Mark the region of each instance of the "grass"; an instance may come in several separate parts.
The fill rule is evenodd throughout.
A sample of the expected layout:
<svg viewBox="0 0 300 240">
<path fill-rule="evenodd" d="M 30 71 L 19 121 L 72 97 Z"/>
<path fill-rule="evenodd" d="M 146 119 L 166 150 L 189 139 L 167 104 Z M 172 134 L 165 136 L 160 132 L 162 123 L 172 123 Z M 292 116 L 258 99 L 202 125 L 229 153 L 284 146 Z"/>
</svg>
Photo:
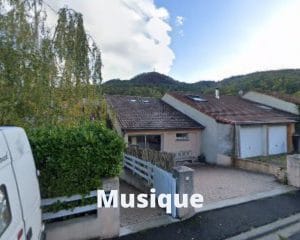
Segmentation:
<svg viewBox="0 0 300 240">
<path fill-rule="evenodd" d="M 288 155 L 284 154 L 281 154 L 277 155 L 265 156 L 250 158 L 251 160 L 258 161 L 271 164 L 277 165 L 282 167 L 286 167 L 286 156 Z"/>
</svg>

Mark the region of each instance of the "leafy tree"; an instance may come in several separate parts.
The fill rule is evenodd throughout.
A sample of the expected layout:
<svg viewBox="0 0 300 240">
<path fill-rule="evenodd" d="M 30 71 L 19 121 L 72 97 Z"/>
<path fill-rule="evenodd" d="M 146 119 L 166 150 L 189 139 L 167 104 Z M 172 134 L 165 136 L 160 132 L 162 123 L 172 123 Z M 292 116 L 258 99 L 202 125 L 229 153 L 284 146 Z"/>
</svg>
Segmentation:
<svg viewBox="0 0 300 240">
<path fill-rule="evenodd" d="M 100 85 L 102 79 L 101 72 L 101 53 L 95 42 L 85 31 L 83 21 L 83 16 L 72 9 L 64 8 L 58 11 L 58 21 L 54 33 L 50 32 L 45 23 L 46 13 L 42 11 L 43 7 L 43 2 L 39 0 L 0 0 L 0 121 L 0 125 L 11 124 L 25 126 L 33 126 L 51 123 L 65 123 L 70 124 L 83 118 L 87 118 L 97 110 L 98 100 L 101 96 Z"/>
</svg>

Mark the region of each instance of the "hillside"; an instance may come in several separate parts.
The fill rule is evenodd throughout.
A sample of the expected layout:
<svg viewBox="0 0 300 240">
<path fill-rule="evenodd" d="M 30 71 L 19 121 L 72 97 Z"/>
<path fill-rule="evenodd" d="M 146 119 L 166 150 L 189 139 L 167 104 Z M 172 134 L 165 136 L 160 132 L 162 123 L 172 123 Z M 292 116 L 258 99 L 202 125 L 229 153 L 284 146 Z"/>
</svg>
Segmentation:
<svg viewBox="0 0 300 240">
<path fill-rule="evenodd" d="M 122 80 L 116 79 L 105 82 L 107 83 L 102 84 L 104 93 L 109 94 L 134 95 L 159 97 L 168 91 L 183 91 L 208 93 L 213 91 L 216 87 L 220 88 L 221 93 L 236 95 L 239 90 L 248 91 L 248 90 L 273 91 L 300 96 L 300 69 L 288 69 L 286 70 L 278 70 L 252 73 L 244 75 L 230 77 L 218 82 L 210 81 L 201 81 L 194 83 L 187 83 L 178 81 L 168 76 L 155 72 L 143 73 L 136 76 L 129 80 Z"/>
<path fill-rule="evenodd" d="M 239 76 L 236 76 L 222 80 L 219 84 L 220 89 L 221 89 L 225 92 L 229 93 L 236 92 L 241 89 L 245 91 L 252 90 L 269 91 L 273 91 L 280 92 L 288 94 L 299 95 L 300 93 L 300 69 L 288 69 L 286 70 L 278 70 L 261 72 L 257 72 Z"/>
</svg>

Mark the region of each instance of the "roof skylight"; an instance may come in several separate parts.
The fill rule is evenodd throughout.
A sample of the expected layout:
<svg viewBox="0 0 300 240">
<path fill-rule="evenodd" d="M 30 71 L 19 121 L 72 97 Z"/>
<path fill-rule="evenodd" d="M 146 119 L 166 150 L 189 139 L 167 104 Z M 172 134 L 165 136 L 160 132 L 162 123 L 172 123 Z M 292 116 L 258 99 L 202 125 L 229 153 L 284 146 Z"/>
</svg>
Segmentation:
<svg viewBox="0 0 300 240">
<path fill-rule="evenodd" d="M 256 105 L 260 108 L 266 110 L 272 110 L 272 108 L 268 106 L 262 105 Z"/>
<path fill-rule="evenodd" d="M 207 102 L 207 100 L 197 95 L 188 95 L 188 99 L 189 98 L 197 102 Z"/>
</svg>

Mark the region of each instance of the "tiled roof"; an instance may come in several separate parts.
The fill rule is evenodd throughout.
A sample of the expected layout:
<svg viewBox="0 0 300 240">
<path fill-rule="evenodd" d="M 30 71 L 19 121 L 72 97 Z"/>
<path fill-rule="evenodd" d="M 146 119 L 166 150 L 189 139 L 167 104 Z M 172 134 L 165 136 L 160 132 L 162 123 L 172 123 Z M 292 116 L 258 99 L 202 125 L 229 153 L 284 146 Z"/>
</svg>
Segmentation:
<svg viewBox="0 0 300 240">
<path fill-rule="evenodd" d="M 249 101 L 242 98 L 238 96 L 229 96 L 221 95 L 220 99 L 216 99 L 213 95 L 200 95 L 202 99 L 208 100 L 202 102 L 196 101 L 192 99 L 186 93 L 172 92 L 167 94 L 172 96 L 178 100 L 211 117 L 217 121 L 222 123 L 235 124 L 248 124 L 271 123 L 277 123 L 296 122 L 296 115 L 277 110 L 267 106 Z"/>
<path fill-rule="evenodd" d="M 113 95 L 106 95 L 105 97 L 109 107 L 113 109 L 120 124 L 123 130 L 148 130 L 171 129 L 201 129 L 205 127 L 196 122 L 159 99 L 146 97 L 125 96 Z"/>
</svg>

